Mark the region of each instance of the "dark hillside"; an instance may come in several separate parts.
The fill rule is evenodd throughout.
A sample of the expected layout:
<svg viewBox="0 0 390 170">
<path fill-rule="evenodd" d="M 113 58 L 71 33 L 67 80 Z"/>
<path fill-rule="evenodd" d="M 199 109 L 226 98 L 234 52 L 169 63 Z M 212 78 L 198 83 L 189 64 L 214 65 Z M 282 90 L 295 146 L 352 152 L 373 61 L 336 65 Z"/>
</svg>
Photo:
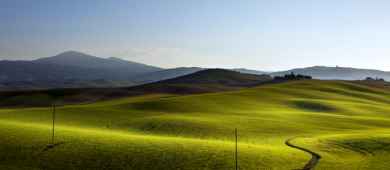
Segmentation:
<svg viewBox="0 0 390 170">
<path fill-rule="evenodd" d="M 217 84 L 225 86 L 249 87 L 268 81 L 272 80 L 272 77 L 265 75 L 261 75 L 247 74 L 229 70 L 221 69 L 207 69 L 209 70 L 204 70 L 191 74 L 180 77 L 159 82 L 159 83 L 170 84 Z"/>
<path fill-rule="evenodd" d="M 99 100 L 104 100 L 123 97 L 147 94 L 159 94 L 163 93 L 174 94 L 193 94 L 215 92 L 234 90 L 242 88 L 255 86 L 272 80 L 271 76 L 263 75 L 257 75 L 245 74 L 234 71 L 219 69 L 208 69 L 184 76 L 158 82 L 137 86 L 125 88 L 85 88 L 41 90 L 19 91 L 12 91 L 0 92 L 0 106 L 7 107 L 38 106 L 50 106 L 54 101 L 66 104 L 93 102 Z"/>
</svg>

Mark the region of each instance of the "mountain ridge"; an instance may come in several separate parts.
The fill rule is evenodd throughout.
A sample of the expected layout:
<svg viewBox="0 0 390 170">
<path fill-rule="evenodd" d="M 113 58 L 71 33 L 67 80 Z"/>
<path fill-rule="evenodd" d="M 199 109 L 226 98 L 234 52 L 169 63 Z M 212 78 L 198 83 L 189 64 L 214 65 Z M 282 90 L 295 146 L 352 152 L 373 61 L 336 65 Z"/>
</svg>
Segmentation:
<svg viewBox="0 0 390 170">
<path fill-rule="evenodd" d="M 0 60 L 0 86 L 12 88 L 16 86 L 22 88 L 55 88 L 78 87 L 99 87 L 102 85 L 98 82 L 104 82 L 103 86 L 116 86 L 120 84 L 128 86 L 138 84 L 131 79 L 136 76 L 157 71 L 163 70 L 162 68 L 111 57 L 112 58 L 102 58 L 75 51 L 67 51 L 50 57 L 46 57 L 28 61 L 29 60 Z M 22 87 L 24 83 L 26 87 Z"/>
<path fill-rule="evenodd" d="M 285 71 L 274 72 L 270 74 L 273 76 L 280 76 L 291 73 L 292 72 L 298 74 L 309 75 L 316 79 L 331 80 L 362 80 L 367 78 L 368 77 L 378 78 L 382 78 L 386 80 L 390 80 L 390 72 L 380 70 L 372 69 L 365 69 L 349 67 L 343 67 L 335 66 L 337 67 L 321 66 L 313 66 L 311 67 L 297 68 Z"/>
<path fill-rule="evenodd" d="M 157 67 L 139 63 L 125 60 L 115 57 L 104 58 L 98 57 L 83 53 L 75 51 L 68 51 L 61 53 L 54 56 L 37 59 L 32 61 L 36 63 L 64 65 L 75 66 L 79 67 L 92 68 L 97 68 L 110 70 L 114 70 L 123 69 L 129 72 L 134 72 L 132 73 L 140 74 L 148 72 L 159 71 L 163 69 Z"/>
<path fill-rule="evenodd" d="M 116 87 L 133 86 L 161 81 L 191 74 L 200 71 L 205 70 L 210 68 L 194 67 L 182 67 L 167 69 L 126 60 L 118 57 L 112 57 L 102 58 L 76 51 L 66 51 L 50 57 L 46 57 L 33 60 L 0 60 L 0 90 L 29 89 L 65 88 L 96 87 Z M 363 80 L 367 77 L 380 78 L 390 81 L 390 72 L 372 69 L 364 69 L 345 67 L 311 66 L 313 67 L 296 68 L 285 71 L 269 72 L 240 68 L 227 69 L 244 73 L 260 75 L 267 74 L 274 76 L 282 76 L 293 72 L 297 74 L 309 75 L 316 79 L 331 80 Z"/>
</svg>

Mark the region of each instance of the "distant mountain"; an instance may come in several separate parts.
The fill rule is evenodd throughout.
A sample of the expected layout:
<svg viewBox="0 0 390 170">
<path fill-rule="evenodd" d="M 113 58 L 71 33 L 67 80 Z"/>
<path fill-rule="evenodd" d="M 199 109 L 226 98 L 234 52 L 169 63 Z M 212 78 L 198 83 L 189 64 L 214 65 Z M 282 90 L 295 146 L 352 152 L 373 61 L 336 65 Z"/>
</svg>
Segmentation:
<svg viewBox="0 0 390 170">
<path fill-rule="evenodd" d="M 273 76 L 278 76 L 291 73 L 309 75 L 317 79 L 359 80 L 365 79 L 366 77 L 381 78 L 390 81 L 390 72 L 375 70 L 340 67 L 328 67 L 320 66 L 301 68 L 278 72 L 269 73 L 261 71 L 247 69 L 243 68 L 231 69 L 229 74 L 214 75 L 215 73 L 206 68 L 194 67 L 182 67 L 170 69 L 164 69 L 157 67 L 129 61 L 114 57 L 106 58 L 102 58 L 75 51 L 67 51 L 51 57 L 42 58 L 30 61 L 10 61 L 4 60 L 0 61 L 0 90 L 31 89 L 62 88 L 82 88 L 97 87 L 117 87 L 141 85 L 184 76 L 203 71 L 208 70 L 207 74 L 212 74 L 214 80 L 219 80 L 218 76 L 235 75 L 241 73 L 257 75 L 269 74 Z M 230 84 L 233 81 L 229 80 Z"/>
<path fill-rule="evenodd" d="M 78 67 L 66 66 L 57 65 L 51 64 L 45 64 L 35 63 L 28 61 L 0 61 L 0 81 L 3 85 L 8 86 L 14 84 L 19 84 L 32 85 L 34 84 L 38 86 L 42 85 L 45 86 L 45 85 L 50 86 L 54 84 L 61 83 L 68 81 L 77 80 L 92 80 L 97 79 L 105 74 L 100 72 L 96 69 L 86 69 Z"/>
<path fill-rule="evenodd" d="M 163 69 L 156 67 L 124 60 L 117 58 L 101 58 L 73 51 L 68 51 L 52 57 L 43 58 L 31 61 L 0 61 L 0 86 L 2 90 L 23 89 L 63 88 L 86 87 L 111 87 L 136 85 L 137 83 L 133 81 L 134 77 L 140 75 L 163 70 Z"/>
<path fill-rule="evenodd" d="M 316 79 L 331 80 L 361 80 L 366 78 L 367 77 L 379 78 L 383 78 L 388 81 L 390 80 L 390 72 L 380 71 L 381 70 L 365 69 L 352 68 L 344 67 L 331 67 L 319 66 L 315 66 L 313 67 L 301 68 L 278 72 L 271 73 L 271 75 L 276 76 L 280 76 L 286 74 L 288 74 L 292 72 L 296 74 L 300 74 L 309 75 Z"/>
<path fill-rule="evenodd" d="M 93 69 L 98 69 L 102 71 L 106 72 L 108 77 L 101 77 L 107 80 L 107 78 L 112 79 L 117 79 L 121 80 L 130 78 L 138 75 L 143 74 L 159 71 L 164 69 L 156 67 L 138 63 L 124 60 L 117 58 L 113 57 L 109 58 L 101 58 L 82 53 L 74 51 L 69 51 L 62 53 L 52 57 L 43 58 L 32 61 L 35 63 L 44 64 L 52 64 L 66 66 L 70 66 L 82 68 Z"/>
</svg>

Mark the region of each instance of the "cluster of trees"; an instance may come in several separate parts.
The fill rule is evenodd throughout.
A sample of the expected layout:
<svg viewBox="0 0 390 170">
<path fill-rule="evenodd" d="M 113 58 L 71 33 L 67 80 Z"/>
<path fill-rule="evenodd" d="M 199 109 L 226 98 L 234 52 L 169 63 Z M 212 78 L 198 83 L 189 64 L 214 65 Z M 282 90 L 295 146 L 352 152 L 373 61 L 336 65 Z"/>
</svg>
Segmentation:
<svg viewBox="0 0 390 170">
<path fill-rule="evenodd" d="M 296 74 L 293 72 L 289 73 L 291 74 L 287 74 L 283 76 L 275 76 L 274 79 L 277 80 L 308 80 L 312 79 L 312 77 L 307 75 L 297 74 Z"/>
<path fill-rule="evenodd" d="M 368 77 L 364 80 L 369 81 L 379 81 L 383 82 L 386 81 L 382 78 L 377 78 L 379 77 L 374 78 L 370 77 Z"/>
</svg>

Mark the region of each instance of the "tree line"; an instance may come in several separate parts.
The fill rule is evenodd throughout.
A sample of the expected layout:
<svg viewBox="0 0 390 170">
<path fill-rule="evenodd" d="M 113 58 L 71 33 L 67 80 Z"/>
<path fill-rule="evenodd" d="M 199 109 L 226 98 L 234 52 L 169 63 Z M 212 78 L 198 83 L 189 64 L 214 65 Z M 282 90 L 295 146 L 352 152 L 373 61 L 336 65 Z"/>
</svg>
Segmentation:
<svg viewBox="0 0 390 170">
<path fill-rule="evenodd" d="M 293 72 L 289 73 L 291 74 L 286 74 L 283 76 L 275 76 L 274 79 L 277 80 L 308 80 L 312 79 L 312 76 L 304 75 L 300 74 L 296 74 Z"/>
</svg>

